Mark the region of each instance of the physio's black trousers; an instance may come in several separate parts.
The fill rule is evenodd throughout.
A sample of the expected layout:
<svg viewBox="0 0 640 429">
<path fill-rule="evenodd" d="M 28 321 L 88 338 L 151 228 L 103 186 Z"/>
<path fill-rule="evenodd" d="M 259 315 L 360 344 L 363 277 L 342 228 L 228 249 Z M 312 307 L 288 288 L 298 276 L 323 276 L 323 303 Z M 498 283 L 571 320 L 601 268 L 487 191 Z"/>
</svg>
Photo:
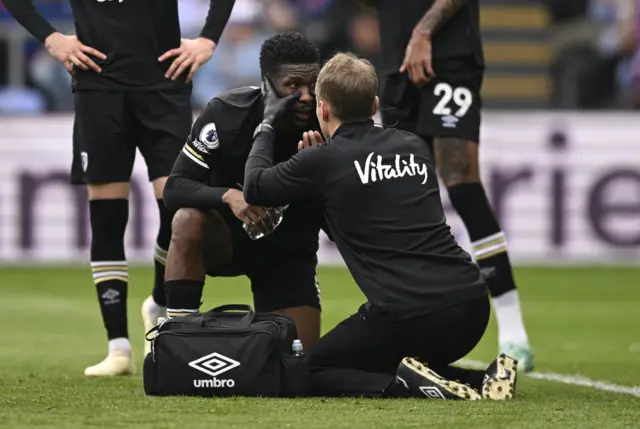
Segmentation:
<svg viewBox="0 0 640 429">
<path fill-rule="evenodd" d="M 358 312 L 342 322 L 315 344 L 307 353 L 307 380 L 311 396 L 337 396 L 378 397 L 387 396 L 389 387 L 393 384 L 398 366 L 404 357 L 413 357 L 421 360 L 442 377 L 452 380 L 458 380 L 476 389 L 480 389 L 485 372 L 460 368 L 449 365 L 465 356 L 478 344 L 486 329 L 490 315 L 489 297 L 482 297 L 435 312 L 408 319 L 392 319 L 367 304 L 363 305 Z"/>
</svg>

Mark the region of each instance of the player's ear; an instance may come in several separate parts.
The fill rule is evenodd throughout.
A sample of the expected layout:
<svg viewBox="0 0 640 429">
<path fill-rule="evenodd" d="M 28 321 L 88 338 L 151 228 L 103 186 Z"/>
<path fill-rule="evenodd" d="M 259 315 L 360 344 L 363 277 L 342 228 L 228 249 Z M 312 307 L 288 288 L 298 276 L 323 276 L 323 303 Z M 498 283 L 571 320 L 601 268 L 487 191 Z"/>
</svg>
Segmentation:
<svg viewBox="0 0 640 429">
<path fill-rule="evenodd" d="M 376 114 L 379 109 L 379 99 L 377 95 L 374 100 L 374 103 L 372 109 L 372 117 Z"/>
<path fill-rule="evenodd" d="M 262 80 L 261 89 L 262 95 L 265 96 L 270 92 L 274 93 L 273 85 L 272 85 L 270 80 L 267 76 L 263 76 Z"/>
<path fill-rule="evenodd" d="M 321 111 L 322 119 L 324 122 L 328 122 L 329 121 L 330 111 L 328 104 L 324 101 L 320 101 L 320 107 Z"/>
</svg>

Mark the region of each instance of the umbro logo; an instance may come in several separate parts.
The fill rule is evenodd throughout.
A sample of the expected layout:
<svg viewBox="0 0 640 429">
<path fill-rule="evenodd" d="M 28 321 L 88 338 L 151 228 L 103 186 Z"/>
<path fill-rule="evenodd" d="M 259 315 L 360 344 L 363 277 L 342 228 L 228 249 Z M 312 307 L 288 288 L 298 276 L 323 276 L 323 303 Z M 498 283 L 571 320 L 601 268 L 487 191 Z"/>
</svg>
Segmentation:
<svg viewBox="0 0 640 429">
<path fill-rule="evenodd" d="M 443 125 L 443 127 L 448 128 L 456 128 L 459 120 L 460 119 L 456 117 L 451 115 L 447 115 L 442 117 Z"/>
<path fill-rule="evenodd" d="M 193 382 L 194 387 L 199 388 L 224 388 L 222 387 L 232 388 L 236 385 L 234 379 L 219 379 L 215 376 L 222 374 L 240 366 L 240 362 L 234 360 L 216 352 L 215 352 L 188 363 L 189 366 L 213 377 L 210 379 L 194 379 Z"/>
<path fill-rule="evenodd" d="M 113 289 L 109 288 L 100 296 L 104 300 L 104 304 L 107 305 L 116 304 L 120 302 L 118 298 L 119 298 L 120 294 L 119 292 Z"/>
<path fill-rule="evenodd" d="M 437 387 L 431 386 L 419 386 L 419 390 L 427 397 L 435 399 L 446 399 L 444 395 L 442 393 Z"/>
<path fill-rule="evenodd" d="M 214 377 L 240 366 L 240 362 L 236 361 L 218 353 L 215 352 L 188 363 L 189 366 L 197 370 Z"/>
<path fill-rule="evenodd" d="M 480 270 L 485 279 L 488 279 L 496 276 L 496 268 L 494 267 L 484 267 Z"/>
<path fill-rule="evenodd" d="M 118 297 L 119 296 L 119 292 L 113 289 L 109 289 L 102 294 L 102 298 L 109 300 L 112 300 Z"/>
</svg>

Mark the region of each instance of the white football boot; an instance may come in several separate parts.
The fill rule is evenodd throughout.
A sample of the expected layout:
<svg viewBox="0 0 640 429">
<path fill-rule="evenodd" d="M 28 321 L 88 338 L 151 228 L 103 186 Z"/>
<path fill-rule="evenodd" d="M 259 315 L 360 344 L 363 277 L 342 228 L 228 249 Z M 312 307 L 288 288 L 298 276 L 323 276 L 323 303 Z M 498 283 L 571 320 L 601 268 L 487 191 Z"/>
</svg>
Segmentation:
<svg viewBox="0 0 640 429">
<path fill-rule="evenodd" d="M 116 350 L 112 350 L 104 360 L 97 364 L 86 368 L 84 372 L 85 376 L 93 377 L 127 375 L 134 375 L 136 372 L 136 367 L 134 361 L 132 351 Z"/>
</svg>

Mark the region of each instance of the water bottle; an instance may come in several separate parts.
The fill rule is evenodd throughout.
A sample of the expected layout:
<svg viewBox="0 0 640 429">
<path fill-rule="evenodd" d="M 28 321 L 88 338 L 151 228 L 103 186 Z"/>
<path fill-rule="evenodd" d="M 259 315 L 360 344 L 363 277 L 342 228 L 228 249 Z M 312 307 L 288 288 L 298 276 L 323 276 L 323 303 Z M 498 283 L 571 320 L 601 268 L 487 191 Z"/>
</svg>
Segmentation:
<svg viewBox="0 0 640 429">
<path fill-rule="evenodd" d="M 298 338 L 293 341 L 292 349 L 294 356 L 299 357 L 300 357 L 304 355 L 303 351 L 303 347 L 301 342 Z"/>
<path fill-rule="evenodd" d="M 279 226 L 283 219 L 284 211 L 288 208 L 288 204 L 287 206 L 279 207 L 274 209 L 277 219 L 274 226 L 274 230 Z M 253 233 L 250 231 L 248 225 L 243 223 L 243 228 L 252 240 L 257 240 L 265 236 L 265 234 L 261 232 Z"/>
</svg>

